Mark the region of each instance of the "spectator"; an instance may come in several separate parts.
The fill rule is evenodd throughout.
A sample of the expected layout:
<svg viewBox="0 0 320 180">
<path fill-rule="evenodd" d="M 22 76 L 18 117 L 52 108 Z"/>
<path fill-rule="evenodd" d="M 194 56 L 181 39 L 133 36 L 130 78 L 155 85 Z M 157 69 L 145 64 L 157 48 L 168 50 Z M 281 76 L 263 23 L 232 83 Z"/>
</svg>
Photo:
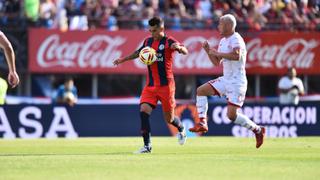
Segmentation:
<svg viewBox="0 0 320 180">
<path fill-rule="evenodd" d="M 72 78 L 67 78 L 64 83 L 63 85 L 60 85 L 57 91 L 56 100 L 55 98 L 56 103 L 63 104 L 67 104 L 71 106 L 75 105 L 77 102 L 78 97 L 77 93 L 77 89 L 74 84 L 74 82 Z"/>
<path fill-rule="evenodd" d="M 305 27 L 305 21 L 306 19 L 302 17 L 298 10 L 297 5 L 295 1 L 288 1 L 283 11 L 282 18 L 282 22 L 286 27 L 286 29 L 291 29 L 289 28 L 298 29 L 296 28 L 300 29 Z"/>
<path fill-rule="evenodd" d="M 266 26 L 270 29 L 279 29 L 279 25 L 281 25 L 281 17 L 282 13 L 281 10 L 284 6 L 285 5 L 281 3 L 277 3 L 277 1 L 272 1 L 271 3 L 271 7 L 269 9 L 264 15 L 268 20 L 268 25 Z"/>
<path fill-rule="evenodd" d="M 265 25 L 267 23 L 267 19 L 259 12 L 257 4 L 256 5 L 255 1 L 250 1 L 246 9 L 247 9 L 248 16 L 247 18 L 247 22 L 251 30 L 252 29 L 257 30 L 261 30 Z"/>
<path fill-rule="evenodd" d="M 6 25 L 17 25 L 19 24 L 20 14 L 20 1 L 18 0 L 8 0 L 4 1 L 2 0 L 0 3 L 0 14 L 1 24 Z"/>
<path fill-rule="evenodd" d="M 112 9 L 108 7 L 104 7 L 104 10 L 103 15 L 100 21 L 100 26 L 102 26 L 102 27 L 107 29 L 109 31 L 115 31 L 119 29 L 117 23 L 117 18 L 111 13 L 113 13 L 113 9 Z"/>
<path fill-rule="evenodd" d="M 155 9 L 152 5 L 151 3 L 147 3 L 146 6 L 143 11 L 143 15 L 142 15 L 143 17 L 140 23 L 141 23 L 141 28 L 147 30 L 149 29 L 149 27 L 148 23 L 149 19 L 150 19 L 155 16 Z"/>
<path fill-rule="evenodd" d="M 29 22 L 33 24 L 35 22 L 38 20 L 39 11 L 39 7 L 40 1 L 38 0 L 25 0 L 24 3 L 25 10 L 26 16 Z"/>
<path fill-rule="evenodd" d="M 211 1 L 212 0 L 201 0 L 197 2 L 196 11 L 198 19 L 211 19 L 213 15 L 212 13 L 213 11 L 213 5 Z"/>
<path fill-rule="evenodd" d="M 20 19 L 21 7 L 24 7 L 26 16 L 29 23 L 36 25 L 40 25 L 51 28 L 58 28 L 62 30 L 84 30 L 98 28 L 104 28 L 112 31 L 120 29 L 145 29 L 147 25 L 146 21 L 151 17 L 155 15 L 165 18 L 167 27 L 174 30 L 191 29 L 202 29 L 215 27 L 219 18 L 225 14 L 233 14 L 239 23 L 240 29 L 245 30 L 249 28 L 257 31 L 269 29 L 276 30 L 320 30 L 320 5 L 319 0 L 214 0 L 113 0 L 24 0 L 22 4 L 19 0 L 0 0 L 0 25 L 7 25 L 11 22 L 17 24 L 25 18 Z M 40 16 L 40 21 L 37 20 Z"/>
<path fill-rule="evenodd" d="M 69 21 L 69 29 L 72 30 L 88 30 L 88 17 L 84 14 L 85 6 L 87 4 L 83 3 L 80 7 L 78 4 L 78 1 L 72 0 L 67 0 L 65 4 L 66 13 Z"/>
<path fill-rule="evenodd" d="M 99 24 L 103 16 L 103 9 L 101 4 L 96 0 L 87 0 L 85 6 L 85 11 L 84 9 L 85 14 L 87 17 L 88 21 L 88 25 L 90 29 L 95 29 Z"/>
<path fill-rule="evenodd" d="M 68 21 L 67 12 L 65 8 L 66 2 L 65 0 L 57 0 L 55 1 L 56 5 L 56 15 L 54 23 L 53 28 L 57 28 L 64 32 L 68 30 Z"/>
<path fill-rule="evenodd" d="M 292 104 L 297 105 L 299 102 L 299 95 L 303 95 L 304 93 L 304 89 L 302 81 L 297 77 L 295 76 L 297 75 L 296 70 L 295 68 L 289 68 L 286 76 L 282 77 L 279 82 L 278 85 L 278 89 L 280 93 L 280 97 L 279 98 L 280 104 Z"/>
<path fill-rule="evenodd" d="M 45 27 L 50 28 L 53 26 L 54 17 L 56 16 L 56 7 L 52 0 L 41 0 L 40 6 L 40 10 L 39 14 L 40 20 L 41 25 Z"/>
</svg>

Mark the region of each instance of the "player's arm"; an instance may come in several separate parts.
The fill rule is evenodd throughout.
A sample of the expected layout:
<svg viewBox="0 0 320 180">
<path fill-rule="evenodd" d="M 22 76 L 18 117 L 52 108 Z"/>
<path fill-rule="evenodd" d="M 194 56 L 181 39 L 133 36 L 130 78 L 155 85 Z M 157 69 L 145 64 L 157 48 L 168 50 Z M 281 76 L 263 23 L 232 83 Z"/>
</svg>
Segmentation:
<svg viewBox="0 0 320 180">
<path fill-rule="evenodd" d="M 304 90 L 299 90 L 299 95 L 303 96 L 305 94 Z"/>
<path fill-rule="evenodd" d="M 175 50 L 181 54 L 186 55 L 188 54 L 188 51 L 186 47 L 182 45 L 181 45 L 178 43 L 172 43 L 170 48 L 174 50 Z"/>
<path fill-rule="evenodd" d="M 217 57 L 216 55 L 212 53 L 212 50 L 209 50 L 207 53 L 210 60 L 215 66 L 219 66 L 221 62 L 221 58 Z"/>
<path fill-rule="evenodd" d="M 292 90 L 296 88 L 297 87 L 293 86 L 290 88 L 278 88 L 279 93 L 287 93 Z"/>
<path fill-rule="evenodd" d="M 303 83 L 299 78 L 299 82 L 297 86 L 297 87 L 299 94 L 300 95 L 304 95 L 305 94 L 304 89 Z"/>
<path fill-rule="evenodd" d="M 114 66 L 115 65 L 118 65 L 125 62 L 139 57 L 139 52 L 138 50 L 134 52 L 128 56 L 119 58 L 113 61 Z"/>
<path fill-rule="evenodd" d="M 139 54 L 141 50 L 145 47 L 146 41 L 145 39 L 142 45 L 141 45 L 139 49 L 135 51 L 131 54 L 125 57 L 121 57 L 113 61 L 113 63 L 115 66 L 130 60 L 132 60 L 139 57 Z"/>
<path fill-rule="evenodd" d="M 202 45 L 204 50 L 205 50 L 210 60 L 215 66 L 219 66 L 221 62 L 221 58 L 219 58 L 214 54 L 214 50 L 212 48 L 211 50 L 208 42 L 209 41 L 204 41 Z"/>
<path fill-rule="evenodd" d="M 15 60 L 15 55 L 13 49 L 13 48 L 10 42 L 4 34 L 4 33 L 0 31 L 0 48 L 3 49 L 5 55 L 9 70 L 8 79 L 8 81 L 12 88 L 13 88 L 19 84 L 19 77 L 16 71 Z"/>
<path fill-rule="evenodd" d="M 218 57 L 218 58 L 222 59 L 222 58 L 230 60 L 239 61 L 240 59 L 240 49 L 239 47 L 235 47 L 234 49 L 233 47 L 233 51 L 229 53 L 223 53 L 219 52 L 216 50 L 212 49 L 211 53 Z"/>
<path fill-rule="evenodd" d="M 61 86 L 60 86 L 57 91 L 57 93 L 55 97 L 55 102 L 58 103 L 63 103 L 64 102 L 63 95 L 63 91 Z"/>
</svg>

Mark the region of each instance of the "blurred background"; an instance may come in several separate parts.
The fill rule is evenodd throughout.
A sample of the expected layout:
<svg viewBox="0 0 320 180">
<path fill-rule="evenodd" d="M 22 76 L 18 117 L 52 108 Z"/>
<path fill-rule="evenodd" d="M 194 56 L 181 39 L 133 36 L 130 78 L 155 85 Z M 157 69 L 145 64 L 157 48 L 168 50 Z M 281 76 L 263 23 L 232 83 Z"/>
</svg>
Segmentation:
<svg viewBox="0 0 320 180">
<path fill-rule="evenodd" d="M 146 67 L 136 60 L 117 67 L 112 66 L 112 61 L 121 56 L 125 56 L 135 51 L 149 34 L 148 29 L 148 19 L 156 15 L 164 18 L 167 33 L 173 36 L 190 50 L 188 56 L 175 55 L 174 69 L 176 84 L 176 98 L 179 104 L 194 104 L 196 88 L 202 84 L 221 75 L 222 67 L 213 67 L 201 47 L 202 40 L 208 40 L 212 46 L 216 47 L 220 37 L 216 29 L 219 17 L 227 13 L 233 14 L 237 20 L 237 30 L 245 39 L 248 51 L 247 66 L 248 89 L 246 102 L 254 105 L 265 104 L 271 108 L 278 104 L 279 95 L 278 84 L 280 78 L 286 75 L 288 68 L 295 67 L 297 71 L 297 75 L 303 82 L 305 95 L 299 98 L 303 107 L 308 107 L 301 102 L 311 103 L 318 102 L 320 98 L 320 53 L 319 49 L 320 37 L 320 0 L 161 0 L 0 0 L 0 28 L 7 36 L 13 45 L 16 55 L 17 70 L 21 79 L 21 84 L 15 89 L 8 89 L 6 104 L 52 104 L 57 95 L 58 88 L 66 78 L 72 77 L 77 88 L 78 99 L 77 105 L 108 104 L 133 104 L 137 106 L 140 94 L 145 82 Z M 1 77 L 5 78 L 7 74 L 7 66 L 2 52 L 0 58 Z M 211 103 L 222 103 L 226 102 L 211 96 Z M 139 124 L 137 111 L 136 124 Z"/>
</svg>

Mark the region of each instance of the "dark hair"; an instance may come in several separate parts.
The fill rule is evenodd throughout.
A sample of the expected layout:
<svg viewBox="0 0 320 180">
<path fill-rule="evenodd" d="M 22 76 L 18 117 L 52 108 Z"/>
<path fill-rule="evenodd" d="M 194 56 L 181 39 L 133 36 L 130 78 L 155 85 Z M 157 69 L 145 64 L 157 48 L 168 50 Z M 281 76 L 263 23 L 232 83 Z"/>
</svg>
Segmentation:
<svg viewBox="0 0 320 180">
<path fill-rule="evenodd" d="M 162 18 L 158 17 L 155 17 L 151 18 L 148 22 L 149 26 L 153 26 L 162 27 L 164 26 L 164 20 L 163 22 Z"/>
<path fill-rule="evenodd" d="M 293 67 L 289 67 L 288 70 L 288 72 L 291 72 L 293 70 L 297 70 Z"/>
<path fill-rule="evenodd" d="M 73 81 L 73 77 L 71 76 L 67 76 L 66 78 L 65 76 L 64 82 L 66 82 Z"/>
</svg>

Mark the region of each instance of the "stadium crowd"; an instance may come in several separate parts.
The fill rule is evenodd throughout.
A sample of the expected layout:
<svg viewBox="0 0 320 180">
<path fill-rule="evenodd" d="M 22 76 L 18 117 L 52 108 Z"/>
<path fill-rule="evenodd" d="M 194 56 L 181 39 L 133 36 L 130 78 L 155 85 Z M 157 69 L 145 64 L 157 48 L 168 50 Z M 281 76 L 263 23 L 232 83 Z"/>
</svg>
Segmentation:
<svg viewBox="0 0 320 180">
<path fill-rule="evenodd" d="M 142 29 L 147 28 L 147 20 L 154 15 L 159 15 L 165 19 L 167 28 L 175 30 L 190 29 L 208 29 L 217 27 L 218 18 L 222 15 L 227 13 L 231 13 L 235 15 L 237 19 L 239 28 L 247 30 L 320 30 L 320 0 L 20 0 L 0 0 L 0 26 L 34 26 L 52 28 L 58 28 L 62 30 L 72 29 L 77 29 L 84 30 L 98 28 L 104 28 L 111 31 L 119 29 Z"/>
</svg>

